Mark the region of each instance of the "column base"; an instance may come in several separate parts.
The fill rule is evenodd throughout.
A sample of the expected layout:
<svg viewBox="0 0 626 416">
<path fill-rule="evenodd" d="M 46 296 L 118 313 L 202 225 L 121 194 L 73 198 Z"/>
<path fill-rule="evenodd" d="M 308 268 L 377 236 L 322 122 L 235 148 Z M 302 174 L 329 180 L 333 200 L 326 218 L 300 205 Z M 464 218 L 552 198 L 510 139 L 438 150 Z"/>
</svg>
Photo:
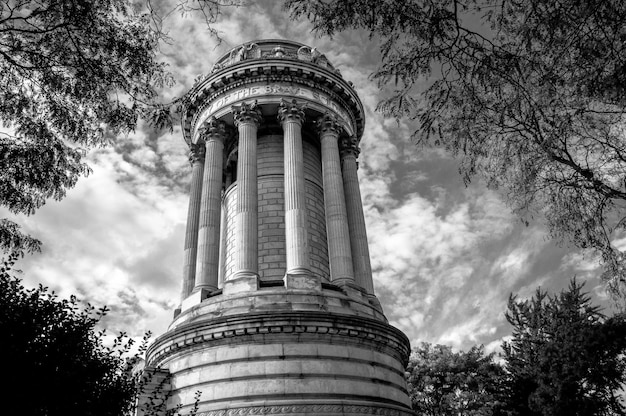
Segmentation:
<svg viewBox="0 0 626 416">
<path fill-rule="evenodd" d="M 321 279 L 317 276 L 313 274 L 309 271 L 303 270 L 301 271 L 298 270 L 290 271 L 286 272 L 284 279 L 286 289 L 296 289 L 309 290 L 320 291 L 320 293 L 322 289 L 321 284 Z"/>
<path fill-rule="evenodd" d="M 258 290 L 259 286 L 258 279 L 259 281 L 259 277 L 256 273 L 250 272 L 237 272 L 233 277 L 228 280 L 224 282 L 223 293 L 225 295 L 227 295 Z"/>
<path fill-rule="evenodd" d="M 363 288 L 355 284 L 353 279 L 335 279 L 332 283 L 341 287 L 349 297 L 358 299 L 363 300 L 367 302 L 369 300 L 365 291 Z"/>
<path fill-rule="evenodd" d="M 380 302 L 375 295 L 371 294 L 367 294 L 366 296 L 370 305 L 372 305 L 375 309 L 381 313 L 383 313 L 383 309 L 381 304 Z"/>
<path fill-rule="evenodd" d="M 206 288 L 200 288 L 195 290 L 186 298 L 182 302 L 180 307 L 180 311 L 182 312 L 200 303 L 204 300 L 210 296 L 211 290 Z"/>
</svg>

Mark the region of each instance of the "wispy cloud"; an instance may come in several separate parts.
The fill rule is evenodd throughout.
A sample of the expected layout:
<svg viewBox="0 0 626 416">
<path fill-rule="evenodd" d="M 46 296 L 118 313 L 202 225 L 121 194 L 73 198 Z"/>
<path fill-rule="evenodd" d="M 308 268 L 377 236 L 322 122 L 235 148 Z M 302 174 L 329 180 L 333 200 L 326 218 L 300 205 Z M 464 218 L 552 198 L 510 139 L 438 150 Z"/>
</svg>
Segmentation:
<svg viewBox="0 0 626 416">
<path fill-rule="evenodd" d="M 177 299 L 173 294 L 178 290 L 182 258 L 182 239 L 184 228 L 186 194 L 163 185 L 159 179 L 140 166 L 124 160 L 124 155 L 109 149 L 94 152 L 93 174 L 78 184 L 62 202 L 50 202 L 25 222 L 26 230 L 44 240 L 43 253 L 26 257 L 20 266 L 25 272 L 26 284 L 43 283 L 65 296 L 76 294 L 82 299 L 97 305 L 108 305 L 112 311 L 107 319 L 112 327 L 142 331 L 151 327 L 164 329 Z"/>
</svg>

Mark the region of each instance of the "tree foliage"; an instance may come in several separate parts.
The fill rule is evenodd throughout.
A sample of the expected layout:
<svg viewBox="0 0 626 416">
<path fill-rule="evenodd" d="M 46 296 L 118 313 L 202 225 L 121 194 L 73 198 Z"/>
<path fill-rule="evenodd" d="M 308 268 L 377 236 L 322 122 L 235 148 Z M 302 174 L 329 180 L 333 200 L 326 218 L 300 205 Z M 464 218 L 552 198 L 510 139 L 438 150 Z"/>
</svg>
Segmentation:
<svg viewBox="0 0 626 416">
<path fill-rule="evenodd" d="M 219 33 L 212 25 L 218 21 L 222 15 L 224 8 L 233 7 L 239 7 L 244 4 L 244 0 L 179 0 L 176 4 L 176 8 L 182 15 L 193 14 L 197 14 L 202 17 L 208 31 L 212 35 L 220 42 L 222 40 Z"/>
<path fill-rule="evenodd" d="M 391 95 L 377 106 L 387 115 L 418 121 L 413 136 L 417 142 L 443 146 L 461 158 L 460 171 L 466 182 L 476 175 L 484 177 L 489 185 L 503 189 L 512 207 L 524 217 L 540 213 L 545 218 L 552 236 L 581 248 L 592 248 L 600 254 L 606 269 L 605 277 L 614 293 L 626 296 L 626 257 L 610 241 L 626 227 L 626 144 L 624 128 L 626 101 L 626 3 L 621 0 L 504 1 L 488 0 L 351 0 L 331 2 L 320 0 L 287 0 L 286 5 L 295 17 L 307 16 L 320 33 L 330 35 L 349 29 L 364 29 L 381 40 L 382 62 L 372 76 L 381 86 L 393 89 Z"/>
<path fill-rule="evenodd" d="M 409 386 L 409 391 L 414 411 L 421 415 L 430 416 L 459 415 L 464 416 L 492 415 L 500 404 L 500 396 L 504 379 L 504 369 L 493 361 L 493 354 L 485 355 L 483 347 L 473 347 L 469 351 L 456 353 L 448 346 L 423 343 L 418 347 L 414 349 L 407 368 L 407 379 Z"/>
<path fill-rule="evenodd" d="M 600 312 L 598 307 L 591 304 L 589 296 L 582 291 L 582 287 L 573 280 L 568 289 L 555 296 L 549 296 L 539 289 L 530 300 L 519 300 L 514 295 L 510 297 L 506 318 L 513 327 L 512 341 L 503 343 L 504 356 L 508 377 L 506 393 L 507 409 L 511 415 L 537 416 L 578 415 L 626 415 L 626 408 L 619 392 L 626 386 L 626 319 L 622 314 L 607 319 Z"/>
<path fill-rule="evenodd" d="M 0 347 L 0 355 L 4 357 L 3 370 L 6 378 L 3 407 L 6 414 L 45 415 L 78 415 L 119 416 L 130 413 L 134 408 L 137 394 L 141 392 L 140 374 L 134 374 L 130 371 L 138 361 L 146 346 L 148 333 L 136 354 L 129 354 L 134 340 L 121 333 L 109 346 L 104 343 L 104 331 L 96 331 L 96 326 L 107 311 L 106 307 L 96 310 L 88 305 L 84 306 L 73 296 L 68 299 L 59 299 L 56 294 L 41 286 L 34 289 L 25 289 L 18 278 L 13 275 L 11 269 L 17 257 L 15 253 L 0 266 L 0 327 L 3 337 Z"/>
<path fill-rule="evenodd" d="M 0 11 L 0 118 L 6 131 L 0 134 L 0 202 L 13 213 L 30 215 L 49 198 L 61 199 L 81 176 L 90 173 L 84 159 L 86 149 L 107 144 L 119 134 L 132 132 L 139 116 L 154 116 L 154 102 L 159 88 L 172 80 L 156 56 L 160 34 L 151 27 L 147 16 L 138 14 L 128 0 L 89 1 L 85 0 L 9 0 L 2 3 Z M 19 231 L 5 220 L 2 225 L 2 233 L 20 236 Z M 13 246 L 15 239 L 2 239 L 4 250 L 25 248 Z M 32 251 L 36 246 L 25 247 Z"/>
<path fill-rule="evenodd" d="M 173 10 L 155 10 L 151 1 L 111 0 L 7 0 L 0 7 L 0 120 L 5 131 L 0 131 L 0 204 L 13 213 L 31 215 L 50 198 L 60 200 L 80 177 L 88 175 L 90 170 L 85 161 L 86 151 L 92 147 L 108 145 L 119 136 L 134 130 L 140 117 L 156 128 L 171 128 L 173 105 L 184 97 L 169 103 L 159 102 L 158 91 L 174 83 L 159 55 L 159 42 L 168 41 L 163 25 L 163 17 L 176 10 L 182 13 L 198 13 L 202 15 L 210 33 L 219 38 L 217 31 L 210 26 L 220 17 L 222 7 L 240 5 L 240 0 L 182 0 L 172 5 Z M 16 223 L 5 219 L 0 224 L 0 247 L 6 252 L 38 251 L 40 241 L 22 233 Z"/>
</svg>

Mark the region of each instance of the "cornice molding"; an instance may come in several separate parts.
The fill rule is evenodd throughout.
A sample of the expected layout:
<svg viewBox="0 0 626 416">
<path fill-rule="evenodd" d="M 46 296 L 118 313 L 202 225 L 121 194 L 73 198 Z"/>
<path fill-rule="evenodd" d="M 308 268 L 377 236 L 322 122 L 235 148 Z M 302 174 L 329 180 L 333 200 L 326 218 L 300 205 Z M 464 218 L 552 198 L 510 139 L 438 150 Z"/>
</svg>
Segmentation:
<svg viewBox="0 0 626 416">
<path fill-rule="evenodd" d="M 146 352 L 147 362 L 158 367 L 169 356 L 191 349 L 205 348 L 209 345 L 213 346 L 229 344 L 235 342 L 239 344 L 249 342 L 254 343 L 267 342 L 275 337 L 274 342 L 300 342 L 307 337 L 307 342 L 318 343 L 357 345 L 365 345 L 378 351 L 382 351 L 398 360 L 402 365 L 406 365 L 410 352 L 409 340 L 400 330 L 388 324 L 364 317 L 348 316 L 309 311 L 292 311 L 288 312 L 254 313 L 217 318 L 184 324 L 156 339 Z M 269 315 L 272 319 L 268 320 Z"/>
<path fill-rule="evenodd" d="M 251 84 L 286 83 L 303 85 L 320 91 L 330 96 L 350 114 L 357 137 L 361 137 L 364 127 L 364 111 L 363 106 L 358 96 L 350 84 L 334 73 L 304 61 L 288 61 L 282 60 L 256 61 L 241 61 L 241 63 L 212 74 L 194 87 L 188 94 L 181 112 L 181 122 L 185 140 L 190 143 L 193 126 L 197 121 L 197 117 L 202 113 L 202 109 L 218 96 L 231 90 Z"/>
<path fill-rule="evenodd" d="M 294 414 L 331 415 L 366 415 L 389 416 L 413 416 L 414 412 L 384 407 L 380 407 L 375 405 L 355 405 L 333 404 L 294 404 L 292 405 L 274 405 L 262 406 L 242 407 L 229 409 L 198 412 L 196 416 L 232 416 L 273 415 L 277 414 L 286 415 Z"/>
</svg>

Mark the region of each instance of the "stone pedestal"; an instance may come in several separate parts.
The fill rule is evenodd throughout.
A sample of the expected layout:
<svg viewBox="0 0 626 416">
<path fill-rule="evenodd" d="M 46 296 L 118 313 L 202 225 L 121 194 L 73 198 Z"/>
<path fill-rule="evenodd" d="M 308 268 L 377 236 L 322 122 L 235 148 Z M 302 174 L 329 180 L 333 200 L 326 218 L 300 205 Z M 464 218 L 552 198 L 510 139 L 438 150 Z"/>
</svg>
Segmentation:
<svg viewBox="0 0 626 416">
<path fill-rule="evenodd" d="M 148 351 L 149 361 L 170 370 L 173 382 L 171 406 L 184 405 L 180 410 L 183 415 L 191 409 L 195 392 L 201 391 L 199 410 L 203 415 L 254 415 L 258 414 L 303 415 L 342 415 L 367 414 L 408 416 L 412 414 L 404 377 L 404 368 L 410 352 L 408 341 L 401 332 L 387 324 L 382 315 L 365 300 L 354 299 L 335 289 L 325 289 L 320 292 L 277 288 L 230 296 L 211 297 L 193 309 L 182 313 L 176 318 L 167 334 L 157 339 Z"/>
</svg>

